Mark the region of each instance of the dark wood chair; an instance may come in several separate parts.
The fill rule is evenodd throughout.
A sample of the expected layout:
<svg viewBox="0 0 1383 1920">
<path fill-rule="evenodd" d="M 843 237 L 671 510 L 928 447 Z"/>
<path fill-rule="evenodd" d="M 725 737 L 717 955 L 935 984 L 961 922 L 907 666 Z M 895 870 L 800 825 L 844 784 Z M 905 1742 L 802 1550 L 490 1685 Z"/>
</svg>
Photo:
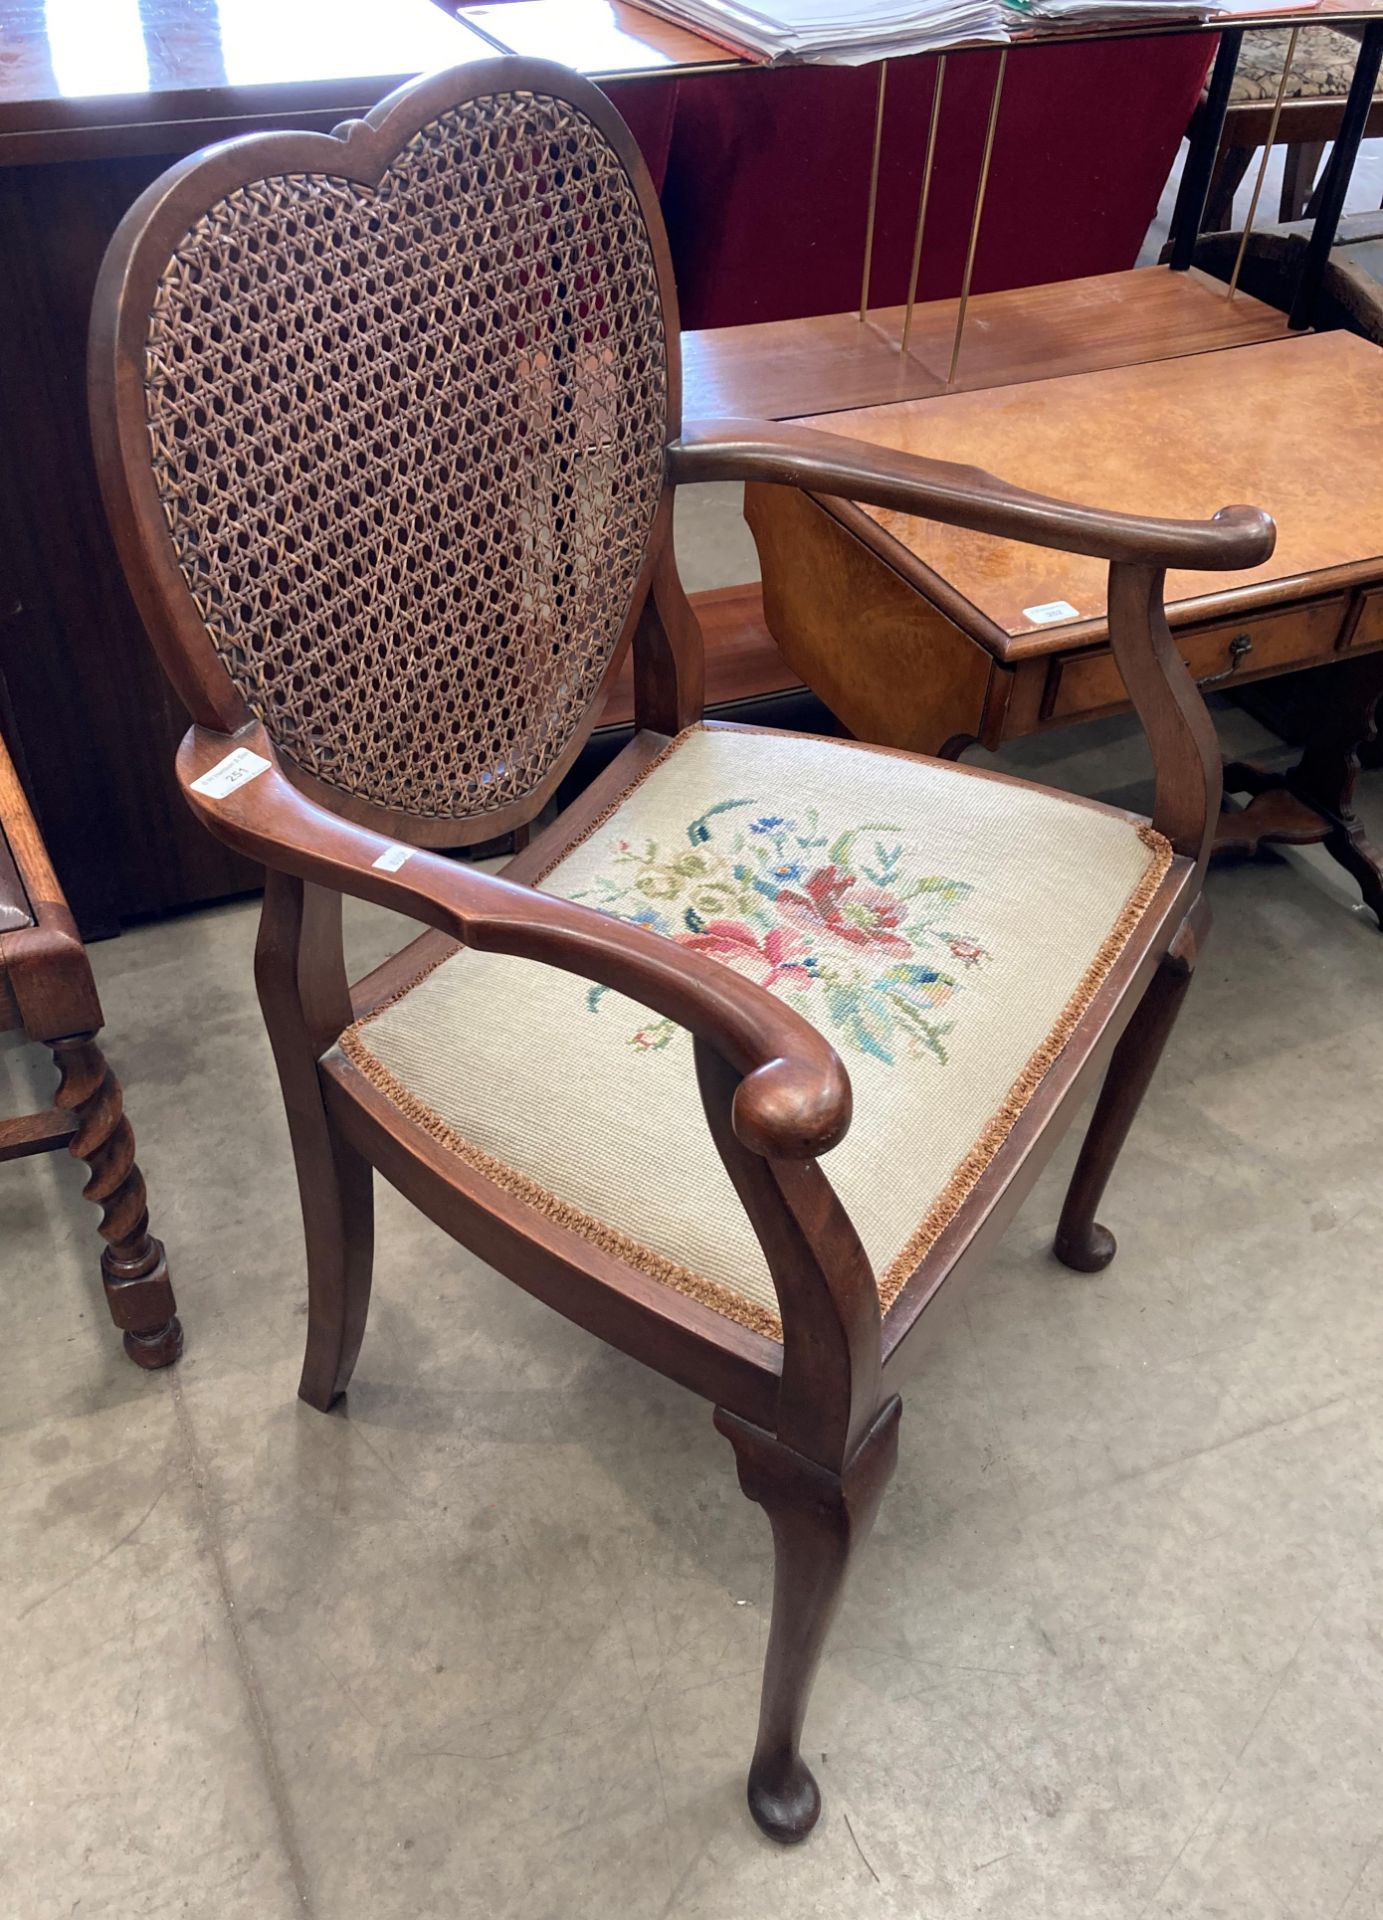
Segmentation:
<svg viewBox="0 0 1383 1920">
<path fill-rule="evenodd" d="M 143 1369 L 166 1367 L 182 1353 L 182 1335 L 162 1244 L 149 1234 L 145 1184 L 134 1158 L 134 1142 L 119 1083 L 95 1038 L 104 1023 L 90 965 L 4 742 L 0 739 L 0 1031 L 18 1029 L 51 1052 L 60 1076 L 53 1107 L 34 1114 L 0 1119 L 0 1162 L 65 1147 L 89 1169 L 85 1197 L 101 1207 L 102 1275 L 108 1305 L 129 1357 Z"/>
<path fill-rule="evenodd" d="M 762 1829 L 784 1841 L 809 1831 L 821 1803 L 799 1745 L 809 1688 L 844 1575 L 895 1464 L 901 1366 L 920 1315 L 942 1281 L 981 1261 L 1100 1074 L 1105 1084 L 1057 1234 L 1061 1259 L 1094 1271 L 1115 1251 L 1094 1211 L 1192 972 L 1204 920 L 1199 894 L 1221 782 L 1213 730 L 1162 617 L 1163 569 L 1251 566 L 1271 552 L 1272 522 L 1248 507 L 1181 524 L 1099 512 L 1012 489 L 989 476 L 769 422 L 681 423 L 677 307 L 656 200 L 627 129 L 597 90 L 553 65 L 502 61 L 421 79 L 332 136 L 280 133 L 233 141 L 176 166 L 131 209 L 108 252 L 95 303 L 90 379 L 98 463 L 119 550 L 155 645 L 194 721 L 178 760 L 186 796 L 211 831 L 269 869 L 256 971 L 293 1137 L 307 1239 L 309 1323 L 301 1396 L 324 1410 L 347 1388 L 362 1340 L 372 1276 L 372 1168 L 485 1260 L 580 1325 L 707 1398 L 775 1538 L 775 1596 L 749 1802 Z M 814 489 L 1108 560 L 1113 647 L 1157 758 L 1152 823 L 1001 776 L 841 742 L 702 723 L 703 644 L 677 577 L 670 534 L 679 483 L 749 479 Z M 490 840 L 539 817 L 593 726 L 604 689 L 634 647 L 637 736 L 587 792 L 496 877 L 428 850 Z M 402 911 L 430 929 L 367 979 L 349 984 L 340 939 L 344 893 Z"/>
</svg>

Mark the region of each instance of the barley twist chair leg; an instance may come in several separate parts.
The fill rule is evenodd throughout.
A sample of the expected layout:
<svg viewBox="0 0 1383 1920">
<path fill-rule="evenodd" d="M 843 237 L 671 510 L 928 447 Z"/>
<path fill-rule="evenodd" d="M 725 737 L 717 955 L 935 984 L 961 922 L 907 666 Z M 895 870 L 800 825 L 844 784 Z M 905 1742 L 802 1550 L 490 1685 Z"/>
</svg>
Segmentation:
<svg viewBox="0 0 1383 1920">
<path fill-rule="evenodd" d="M 1109 1265 L 1118 1249 L 1114 1235 L 1094 1218 L 1104 1191 L 1171 1033 L 1192 978 L 1197 946 L 1196 930 L 1188 923 L 1153 977 L 1115 1049 L 1067 1193 L 1054 1242 L 1054 1253 L 1065 1266 L 1080 1272 L 1097 1272 Z M 1199 916 L 1201 939 L 1208 924 L 1207 911 Z"/>
<path fill-rule="evenodd" d="M 134 1157 L 134 1135 L 124 1112 L 121 1086 L 94 1037 L 84 1033 L 48 1043 L 61 1076 L 55 1103 L 77 1122 L 68 1150 L 89 1168 L 84 1196 L 102 1209 L 99 1231 L 107 1243 L 101 1258 L 103 1285 L 114 1325 L 122 1331 L 126 1354 L 142 1369 L 157 1369 L 171 1364 L 182 1353 L 183 1337 L 162 1243 L 149 1234 L 145 1183 Z"/>
<path fill-rule="evenodd" d="M 896 1464 L 900 1401 L 894 1396 L 883 1407 L 841 1473 L 825 1468 L 720 1407 L 714 1423 L 734 1447 L 742 1491 L 765 1509 L 772 1529 L 775 1555 L 774 1593 L 757 1741 L 748 1779 L 748 1804 L 756 1822 L 768 1837 L 787 1843 L 803 1840 L 815 1825 L 821 1810 L 820 1790 L 800 1751 L 804 1720 L 822 1650 L 840 1598 L 853 1550 L 868 1536 L 884 1489 Z"/>
</svg>

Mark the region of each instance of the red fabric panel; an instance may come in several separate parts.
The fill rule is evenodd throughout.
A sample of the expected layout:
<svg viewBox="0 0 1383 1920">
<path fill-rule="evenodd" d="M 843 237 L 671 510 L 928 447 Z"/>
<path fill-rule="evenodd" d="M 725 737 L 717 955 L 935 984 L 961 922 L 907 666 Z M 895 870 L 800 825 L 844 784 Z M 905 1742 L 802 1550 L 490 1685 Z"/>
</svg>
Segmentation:
<svg viewBox="0 0 1383 1920">
<path fill-rule="evenodd" d="M 685 327 L 698 328 L 851 309 L 859 298 L 877 70 L 798 68 L 682 78 L 663 193 Z M 1213 53 L 1212 36 L 1188 36 L 1013 49 L 1010 53 L 974 280 L 977 292 L 1128 268 L 1134 263 Z M 971 52 L 948 61 L 920 287 L 923 299 L 959 291 L 997 54 Z M 903 301 L 937 61 L 927 56 L 890 65 L 871 296 L 875 306 Z"/>
<path fill-rule="evenodd" d="M 607 82 L 603 89 L 632 131 L 648 166 L 656 189 L 663 190 L 671 144 L 679 82 L 675 80 L 640 78 Z"/>
</svg>

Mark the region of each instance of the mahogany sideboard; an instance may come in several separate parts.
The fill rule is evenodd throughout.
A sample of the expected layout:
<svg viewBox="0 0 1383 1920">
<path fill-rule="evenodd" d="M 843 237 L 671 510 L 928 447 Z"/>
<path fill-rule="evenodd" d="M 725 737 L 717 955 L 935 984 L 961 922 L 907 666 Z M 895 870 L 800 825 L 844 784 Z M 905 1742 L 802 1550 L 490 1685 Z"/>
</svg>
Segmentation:
<svg viewBox="0 0 1383 1920">
<path fill-rule="evenodd" d="M 1243 575 L 1169 575 L 1168 616 L 1180 651 L 1202 687 L 1233 687 L 1288 671 L 1336 663 L 1340 682 L 1299 767 L 1280 780 L 1237 764 L 1226 770 L 1226 788 L 1255 795 L 1244 812 L 1224 814 L 1217 846 L 1251 852 L 1261 840 L 1323 841 L 1353 874 L 1383 923 L 1383 874 L 1349 809 L 1354 747 L 1368 732 L 1383 676 L 1383 349 L 1348 333 L 1302 335 L 1171 360 L 832 414 L 806 422 L 911 452 L 987 467 L 1032 490 L 1143 513 L 1204 517 L 1227 503 L 1262 505 L 1278 520 L 1278 547 L 1268 563 Z M 1126 693 L 1108 642 L 1103 565 L 882 511 L 759 485 L 746 490 L 746 513 L 761 556 L 766 622 L 788 665 L 857 736 L 943 757 L 1128 708 Z"/>
</svg>

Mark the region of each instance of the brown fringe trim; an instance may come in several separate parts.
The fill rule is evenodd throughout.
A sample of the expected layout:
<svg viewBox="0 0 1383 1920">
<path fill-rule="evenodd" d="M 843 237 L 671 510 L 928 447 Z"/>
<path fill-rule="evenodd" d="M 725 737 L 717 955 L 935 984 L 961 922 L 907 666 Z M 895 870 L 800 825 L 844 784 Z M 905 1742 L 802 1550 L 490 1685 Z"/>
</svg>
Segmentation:
<svg viewBox="0 0 1383 1920">
<path fill-rule="evenodd" d="M 1173 852 L 1170 842 L 1149 825 L 1138 826 L 1137 835 L 1150 854 L 1149 865 L 1133 889 L 1114 924 L 1044 1042 L 1035 1051 L 1003 1101 L 904 1246 L 878 1277 L 881 1310 L 886 1314 L 923 1258 L 953 1219 L 1005 1141 L 1016 1122 L 1073 1033 L 1147 909 L 1170 868 Z"/>
<path fill-rule="evenodd" d="M 752 1331 L 782 1342 L 781 1316 L 674 1261 L 557 1196 L 546 1187 L 459 1135 L 370 1052 L 361 1035 L 368 1025 L 404 997 L 454 954 L 445 954 L 339 1036 L 341 1049 L 354 1066 L 408 1118 L 473 1170 L 547 1218 L 647 1276 Z M 1147 866 L 1054 1025 L 902 1249 L 876 1279 L 882 1313 L 887 1313 L 924 1257 L 958 1213 L 1079 1024 L 1165 878 L 1174 854 L 1170 843 L 1149 825 L 1135 829 L 1150 858 Z M 607 807 L 536 876 L 535 886 L 618 812 L 629 796 L 694 733 L 711 730 L 697 725 L 677 735 Z"/>
<path fill-rule="evenodd" d="M 757 1333 L 781 1342 L 782 1330 L 779 1315 L 672 1260 L 553 1194 L 549 1189 L 458 1134 L 373 1055 L 361 1040 L 359 1023 L 341 1034 L 339 1045 L 352 1064 L 410 1120 L 476 1172 L 549 1219 L 654 1280 Z"/>
</svg>

